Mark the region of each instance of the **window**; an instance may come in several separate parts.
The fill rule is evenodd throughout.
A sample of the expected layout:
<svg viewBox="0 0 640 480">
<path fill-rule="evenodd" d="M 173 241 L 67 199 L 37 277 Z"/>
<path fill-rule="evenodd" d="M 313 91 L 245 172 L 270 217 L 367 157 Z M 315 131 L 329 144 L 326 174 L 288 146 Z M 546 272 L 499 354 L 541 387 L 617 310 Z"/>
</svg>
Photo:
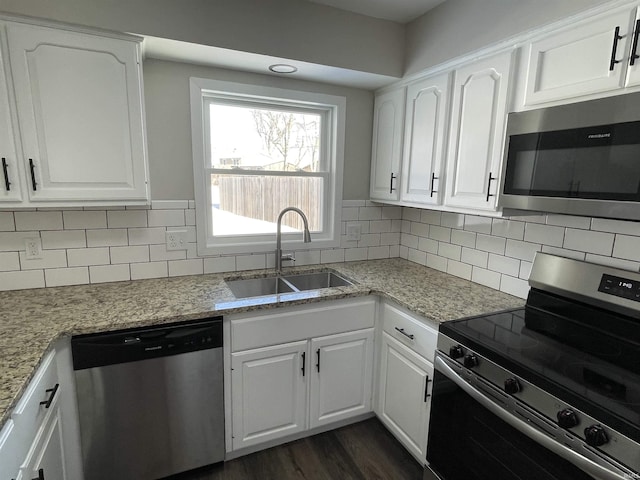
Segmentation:
<svg viewBox="0 0 640 480">
<path fill-rule="evenodd" d="M 276 220 L 281 210 L 292 205 L 306 213 L 312 235 L 312 246 L 303 245 L 301 240 L 302 222 L 299 216 L 289 212 L 282 219 L 283 245 L 286 249 L 307 248 L 322 248 L 339 245 L 345 103 L 344 97 L 192 78 L 191 93 L 194 175 L 195 186 L 198 248 L 199 255 L 229 253 L 266 252 L 275 249 Z"/>
</svg>

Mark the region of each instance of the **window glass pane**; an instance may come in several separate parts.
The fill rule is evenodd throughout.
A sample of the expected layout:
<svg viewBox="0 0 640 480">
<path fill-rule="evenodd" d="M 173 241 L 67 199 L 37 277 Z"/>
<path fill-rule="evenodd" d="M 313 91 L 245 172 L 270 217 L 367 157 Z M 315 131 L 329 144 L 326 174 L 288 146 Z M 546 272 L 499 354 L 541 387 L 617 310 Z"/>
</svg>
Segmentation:
<svg viewBox="0 0 640 480">
<path fill-rule="evenodd" d="M 218 168 L 281 171 L 300 171 L 315 172 L 320 171 L 321 114 L 296 111 L 211 103 L 209 105 L 211 167 Z"/>
<path fill-rule="evenodd" d="M 292 206 L 301 209 L 308 218 L 310 231 L 322 232 L 323 219 L 322 214 L 324 198 L 324 179 L 320 177 L 275 176 L 219 174 L 212 174 L 211 179 L 212 232 L 214 236 L 243 235 L 275 233 L 277 217 L 282 209 Z M 302 230 L 303 224 L 300 216 L 294 213 L 288 213 L 283 217 L 282 232 Z"/>
</svg>

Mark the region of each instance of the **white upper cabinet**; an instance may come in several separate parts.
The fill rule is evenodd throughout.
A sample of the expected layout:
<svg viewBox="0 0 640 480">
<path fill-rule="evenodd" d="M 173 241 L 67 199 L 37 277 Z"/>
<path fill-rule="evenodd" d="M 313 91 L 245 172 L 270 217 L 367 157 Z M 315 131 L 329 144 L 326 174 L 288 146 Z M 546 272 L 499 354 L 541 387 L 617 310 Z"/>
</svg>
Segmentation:
<svg viewBox="0 0 640 480">
<path fill-rule="evenodd" d="M 22 200 L 21 189 L 22 180 L 21 179 L 18 154 L 16 147 L 9 97 L 9 92 L 6 73 L 3 67 L 3 53 L 0 48 L 0 202 L 19 202 Z M 0 34 L 3 28 L 0 25 Z"/>
<path fill-rule="evenodd" d="M 637 48 L 636 8 L 629 6 L 604 13 L 573 25 L 568 26 L 530 44 L 526 74 L 525 106 L 530 106 L 614 90 L 630 85 L 640 84 L 640 74 L 635 56 Z"/>
<path fill-rule="evenodd" d="M 402 181 L 401 200 L 408 202 L 440 205 L 442 196 L 442 167 L 444 158 L 449 102 L 450 73 L 446 73 L 437 76 L 421 80 L 411 84 L 407 88 L 406 112 L 402 174 Z"/>
<path fill-rule="evenodd" d="M 447 182 L 444 204 L 449 206 L 493 211 L 496 207 L 496 197 L 505 130 L 507 109 L 509 80 L 513 53 L 509 51 L 461 66 L 454 73 L 449 141 L 447 157 Z"/>
<path fill-rule="evenodd" d="M 405 99 L 405 87 L 376 96 L 374 107 L 370 196 L 372 200 L 399 200 L 400 175 Z"/>
<path fill-rule="evenodd" d="M 117 38 L 27 24 L 8 22 L 6 26 L 7 44 L 15 94 L 26 181 L 25 186 L 31 204 L 52 206 L 130 204 L 148 203 L 147 165 L 143 115 L 141 72 L 139 42 L 129 37 Z"/>
</svg>

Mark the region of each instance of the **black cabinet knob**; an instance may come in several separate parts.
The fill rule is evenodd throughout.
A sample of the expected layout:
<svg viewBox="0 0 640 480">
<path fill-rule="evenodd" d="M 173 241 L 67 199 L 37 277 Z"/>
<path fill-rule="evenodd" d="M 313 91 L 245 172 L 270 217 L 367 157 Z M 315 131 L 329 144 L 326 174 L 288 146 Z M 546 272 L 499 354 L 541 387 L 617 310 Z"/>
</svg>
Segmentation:
<svg viewBox="0 0 640 480">
<path fill-rule="evenodd" d="M 584 429 L 585 439 L 587 444 L 593 447 L 597 447 L 603 445 L 608 442 L 608 437 L 603 427 L 599 425 L 592 425 Z"/>
<path fill-rule="evenodd" d="M 512 395 L 521 391 L 521 387 L 516 377 L 510 377 L 512 378 L 507 378 L 504 382 L 504 390 L 507 394 L 511 394 Z"/>
<path fill-rule="evenodd" d="M 567 408 L 562 410 L 557 413 L 557 417 L 558 425 L 563 428 L 567 429 L 575 427 L 579 424 L 579 419 L 576 413 L 571 409 Z"/>
<path fill-rule="evenodd" d="M 451 347 L 450 346 L 449 355 L 451 358 L 456 359 L 460 358 L 464 355 L 464 351 L 461 345 L 456 345 Z"/>
<path fill-rule="evenodd" d="M 463 361 L 463 365 L 467 368 L 472 368 L 478 365 L 479 361 L 478 357 L 474 354 L 467 354 L 466 356 L 465 354 Z"/>
</svg>

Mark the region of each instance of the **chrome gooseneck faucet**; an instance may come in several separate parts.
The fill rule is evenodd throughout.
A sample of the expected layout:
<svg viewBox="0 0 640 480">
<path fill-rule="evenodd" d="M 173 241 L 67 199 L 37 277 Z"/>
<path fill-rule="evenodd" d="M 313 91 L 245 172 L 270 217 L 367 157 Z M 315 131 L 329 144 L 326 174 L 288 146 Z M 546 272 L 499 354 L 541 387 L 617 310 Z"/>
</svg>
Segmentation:
<svg viewBox="0 0 640 480">
<path fill-rule="evenodd" d="M 276 241 L 275 264 L 275 269 L 277 274 L 280 274 L 282 270 L 282 261 L 285 260 L 295 261 L 295 257 L 291 254 L 282 255 L 281 240 L 281 224 L 283 215 L 289 211 L 294 211 L 300 215 L 304 223 L 303 238 L 304 243 L 311 243 L 311 237 L 308 225 L 308 221 L 306 215 L 300 209 L 293 207 L 287 207 L 281 211 L 277 219 L 277 236 Z"/>
</svg>

